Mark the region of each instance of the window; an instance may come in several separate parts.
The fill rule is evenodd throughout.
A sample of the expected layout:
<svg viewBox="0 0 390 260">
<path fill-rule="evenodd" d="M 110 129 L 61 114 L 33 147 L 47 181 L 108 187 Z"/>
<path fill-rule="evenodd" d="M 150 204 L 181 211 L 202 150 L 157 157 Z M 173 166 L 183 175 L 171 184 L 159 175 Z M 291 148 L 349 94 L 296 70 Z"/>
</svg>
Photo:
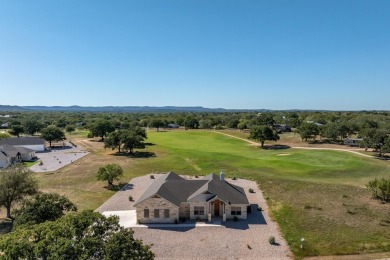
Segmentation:
<svg viewBox="0 0 390 260">
<path fill-rule="evenodd" d="M 231 207 L 231 215 L 241 215 L 241 207 Z"/>
<path fill-rule="evenodd" d="M 194 208 L 194 215 L 204 215 L 204 207 L 196 206 Z"/>
<path fill-rule="evenodd" d="M 154 209 L 154 218 L 159 218 L 160 217 L 159 210 L 160 209 Z"/>
<path fill-rule="evenodd" d="M 149 218 L 149 209 L 144 209 L 144 218 Z"/>
<path fill-rule="evenodd" d="M 164 209 L 164 218 L 169 218 L 169 209 Z"/>
</svg>

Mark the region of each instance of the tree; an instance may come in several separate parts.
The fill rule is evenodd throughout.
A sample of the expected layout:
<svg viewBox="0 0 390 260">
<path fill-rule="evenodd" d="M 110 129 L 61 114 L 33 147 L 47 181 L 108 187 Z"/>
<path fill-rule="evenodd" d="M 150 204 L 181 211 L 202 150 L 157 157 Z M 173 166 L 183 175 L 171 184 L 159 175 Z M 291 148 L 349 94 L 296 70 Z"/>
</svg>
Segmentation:
<svg viewBox="0 0 390 260">
<path fill-rule="evenodd" d="M 198 128 L 199 124 L 199 123 L 195 116 L 187 116 L 184 121 L 185 130 L 186 129 L 194 129 Z"/>
<path fill-rule="evenodd" d="M 164 122 L 161 120 L 157 118 L 153 118 L 149 121 L 148 125 L 149 127 L 156 128 L 157 131 L 159 131 L 159 128 L 164 126 Z"/>
<path fill-rule="evenodd" d="M 24 124 L 24 128 L 26 133 L 32 135 L 33 135 L 41 130 L 44 126 L 41 122 L 33 119 L 29 120 L 27 120 Z"/>
<path fill-rule="evenodd" d="M 255 126 L 251 128 L 249 137 L 247 138 L 254 140 L 260 141 L 261 143 L 261 147 L 264 147 L 264 143 L 266 140 L 275 141 L 279 140 L 279 135 L 270 128 L 271 127 L 265 126 Z"/>
<path fill-rule="evenodd" d="M 207 119 L 203 119 L 199 121 L 199 128 L 204 129 L 211 129 L 212 125 L 211 127 L 211 121 Z"/>
<path fill-rule="evenodd" d="M 129 259 L 143 259 L 148 260 L 154 258 L 154 254 L 150 250 L 150 246 L 142 244 L 142 241 L 134 238 L 132 230 L 122 228 L 118 222 L 118 217 L 106 217 L 97 212 L 87 211 L 74 214 L 69 214 L 55 221 L 48 221 L 40 224 L 18 229 L 8 234 L 1 236 L 0 241 L 0 247 L 1 257 L 5 259 L 68 259 L 72 260 L 81 259 L 94 259 L 101 260 L 116 259 L 120 260 Z"/>
<path fill-rule="evenodd" d="M 68 125 L 65 127 L 65 131 L 68 133 L 71 133 L 75 131 L 76 130 L 74 126 L 72 125 Z"/>
<path fill-rule="evenodd" d="M 124 150 L 130 151 L 131 154 L 135 148 L 141 149 L 145 148 L 144 140 L 147 139 L 147 135 L 145 129 L 144 129 L 140 127 L 135 127 L 135 128 L 128 130 L 120 130 L 110 133 L 104 141 L 105 145 L 105 148 L 110 148 L 114 149 L 118 148 L 118 151 L 120 154 L 122 146 Z"/>
<path fill-rule="evenodd" d="M 26 168 L 22 166 L 18 165 L 0 171 L 0 206 L 5 206 L 7 214 L 7 218 L 11 218 L 11 208 L 14 203 L 20 201 L 26 196 L 35 194 L 37 191 L 37 184 L 36 180 L 32 178 L 31 172 Z"/>
<path fill-rule="evenodd" d="M 145 148 L 145 144 L 144 142 L 145 138 L 142 134 L 142 132 L 138 132 L 134 130 L 133 131 L 129 130 L 126 130 L 122 132 L 121 136 L 121 140 L 123 144 L 123 149 L 129 151 L 129 153 L 133 153 L 133 150 L 137 148 L 138 149 L 143 149 Z"/>
<path fill-rule="evenodd" d="M 104 136 L 105 137 L 110 133 L 114 131 L 115 129 L 114 125 L 109 121 L 104 119 L 101 119 L 94 123 L 90 128 L 91 135 L 94 137 L 101 137 L 102 140 L 104 140 Z"/>
<path fill-rule="evenodd" d="M 98 180 L 107 181 L 109 186 L 112 186 L 114 180 L 119 180 L 122 175 L 123 177 L 123 170 L 120 165 L 116 164 L 108 164 L 104 166 L 99 168 L 97 175 L 97 178 Z"/>
<path fill-rule="evenodd" d="M 12 125 L 11 128 L 10 132 L 12 135 L 16 135 L 17 137 L 21 136 L 19 135 L 24 132 L 24 127 L 21 125 Z"/>
<path fill-rule="evenodd" d="M 122 131 L 117 131 L 110 133 L 104 141 L 104 147 L 106 148 L 110 148 L 113 150 L 117 148 L 119 153 L 121 152 L 122 140 Z"/>
<path fill-rule="evenodd" d="M 328 124 L 324 126 L 321 130 L 321 136 L 326 137 L 324 138 L 330 139 L 334 141 L 336 141 L 339 135 L 338 126 L 337 128 L 337 123 L 328 123 Z"/>
<path fill-rule="evenodd" d="M 53 221 L 63 216 L 65 212 L 70 211 L 77 211 L 76 205 L 72 203 L 69 199 L 65 197 L 55 193 L 38 193 L 31 198 L 22 200 L 21 204 L 19 208 L 12 213 L 16 221 L 15 222 L 16 225 L 23 225 L 27 224 L 30 225 L 42 223 L 46 221 Z"/>
<path fill-rule="evenodd" d="M 259 114 L 256 118 L 254 118 L 256 126 L 257 125 L 264 125 L 272 127 L 275 122 L 275 121 L 272 114 L 268 113 L 261 113 L 263 114 Z"/>
<path fill-rule="evenodd" d="M 66 140 L 65 133 L 59 128 L 53 125 L 51 125 L 46 128 L 45 128 L 41 131 L 41 135 L 45 140 L 49 142 L 50 147 L 51 147 L 52 141 L 61 141 Z"/>
<path fill-rule="evenodd" d="M 304 122 L 304 123 L 301 124 L 298 129 L 298 132 L 302 139 L 303 140 L 307 141 L 307 139 L 312 139 L 314 140 L 319 133 L 319 127 L 316 125 L 317 124 Z"/>
<path fill-rule="evenodd" d="M 0 141 L 2 139 L 6 139 L 10 137 L 10 135 L 8 133 L 4 132 L 0 132 Z"/>
</svg>

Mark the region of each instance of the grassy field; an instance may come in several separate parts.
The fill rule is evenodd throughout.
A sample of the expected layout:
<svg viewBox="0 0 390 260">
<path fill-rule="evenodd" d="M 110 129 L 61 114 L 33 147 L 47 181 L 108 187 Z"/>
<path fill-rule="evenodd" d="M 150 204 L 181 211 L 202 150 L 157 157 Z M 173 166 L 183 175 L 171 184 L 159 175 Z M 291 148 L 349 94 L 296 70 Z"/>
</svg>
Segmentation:
<svg viewBox="0 0 390 260">
<path fill-rule="evenodd" d="M 77 134 L 74 141 L 92 151 L 90 155 L 52 174 L 36 174 L 42 190 L 56 192 L 66 195 L 82 209 L 95 209 L 115 192 L 104 188 L 105 184 L 97 181 L 95 177 L 97 169 L 104 164 L 115 162 L 123 166 L 125 174 L 121 181 L 126 182 L 134 177 L 154 172 L 174 171 L 180 174 L 198 175 L 218 173 L 222 168 L 228 177 L 241 177 L 257 180 L 267 199 L 273 216 L 278 223 L 294 254 L 298 257 L 314 255 L 359 254 L 374 252 L 390 252 L 390 205 L 381 204 L 371 199 L 370 195 L 364 187 L 368 181 L 376 177 L 390 177 L 390 163 L 373 159 L 360 157 L 346 152 L 290 149 L 280 150 L 262 150 L 245 142 L 216 133 L 199 131 L 179 131 L 153 132 L 148 133 L 150 145 L 136 157 L 119 156 L 110 150 L 103 150 L 103 143 L 92 140 L 83 140 L 84 134 Z M 299 249 L 301 236 L 306 240 L 304 250 Z"/>
</svg>

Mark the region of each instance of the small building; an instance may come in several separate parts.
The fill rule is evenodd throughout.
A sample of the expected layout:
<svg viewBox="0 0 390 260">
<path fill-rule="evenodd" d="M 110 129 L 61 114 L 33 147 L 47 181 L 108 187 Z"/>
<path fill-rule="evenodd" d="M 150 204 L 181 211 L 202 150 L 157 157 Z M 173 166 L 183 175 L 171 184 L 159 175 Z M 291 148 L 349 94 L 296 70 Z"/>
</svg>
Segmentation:
<svg viewBox="0 0 390 260">
<path fill-rule="evenodd" d="M 276 132 L 280 133 L 287 132 L 291 132 L 291 127 L 289 125 L 285 124 L 274 124 L 273 127 Z"/>
<path fill-rule="evenodd" d="M 348 138 L 350 137 L 344 139 L 344 144 L 350 146 L 360 146 L 362 141 L 364 140 L 361 138 Z"/>
<path fill-rule="evenodd" d="M 36 152 L 40 152 L 45 151 L 45 141 L 43 138 L 30 136 L 28 137 L 12 137 L 0 140 L 0 145 L 10 145 L 16 147 L 22 147 L 30 149 L 35 151 Z"/>
<path fill-rule="evenodd" d="M 168 124 L 167 127 L 170 128 L 176 129 L 180 127 L 179 125 L 171 123 L 172 124 Z"/>
<path fill-rule="evenodd" d="M 205 219 L 209 221 L 213 218 L 220 218 L 224 221 L 235 218 L 242 219 L 246 219 L 249 202 L 242 188 L 225 181 L 223 172 L 218 176 L 214 174 L 207 175 L 203 179 L 191 180 L 186 179 L 172 172 L 170 172 L 155 180 L 152 184 L 136 202 L 134 205 L 136 208 L 137 219 L 139 223 L 173 223 L 188 219 Z"/>
</svg>

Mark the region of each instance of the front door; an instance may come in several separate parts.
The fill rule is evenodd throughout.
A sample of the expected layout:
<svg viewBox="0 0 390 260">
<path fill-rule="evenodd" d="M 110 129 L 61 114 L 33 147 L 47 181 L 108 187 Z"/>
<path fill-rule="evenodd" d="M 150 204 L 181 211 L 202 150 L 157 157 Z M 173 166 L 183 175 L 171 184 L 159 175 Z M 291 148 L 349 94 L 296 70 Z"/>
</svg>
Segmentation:
<svg viewBox="0 0 390 260">
<path fill-rule="evenodd" d="M 220 202 L 221 201 L 217 200 L 215 201 L 214 202 L 214 216 L 219 216 L 220 208 Z"/>
</svg>

